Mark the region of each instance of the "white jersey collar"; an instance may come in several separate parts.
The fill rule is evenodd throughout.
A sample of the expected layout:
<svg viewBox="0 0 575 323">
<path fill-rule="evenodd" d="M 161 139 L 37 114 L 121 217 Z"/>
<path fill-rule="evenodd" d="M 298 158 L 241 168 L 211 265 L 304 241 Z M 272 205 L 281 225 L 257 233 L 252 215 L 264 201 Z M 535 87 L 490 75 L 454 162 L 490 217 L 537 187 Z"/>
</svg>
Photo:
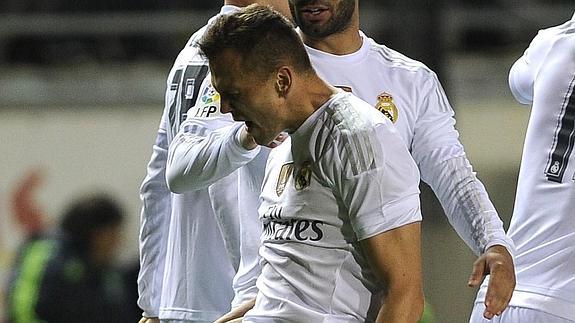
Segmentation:
<svg viewBox="0 0 575 323">
<path fill-rule="evenodd" d="M 340 55 L 336 55 L 329 53 L 324 52 L 308 46 L 305 46 L 308 53 L 312 59 L 313 62 L 313 58 L 320 59 L 327 59 L 336 64 L 350 64 L 355 63 L 361 61 L 368 55 L 370 47 L 370 43 L 368 37 L 361 31 L 359 31 L 362 41 L 362 45 L 359 50 L 355 52 L 350 54 Z M 298 27 L 298 31 L 301 35 L 301 32 Z"/>
<path fill-rule="evenodd" d="M 220 11 L 220 14 L 229 14 L 239 10 L 241 8 L 233 5 L 223 5 Z"/>
</svg>

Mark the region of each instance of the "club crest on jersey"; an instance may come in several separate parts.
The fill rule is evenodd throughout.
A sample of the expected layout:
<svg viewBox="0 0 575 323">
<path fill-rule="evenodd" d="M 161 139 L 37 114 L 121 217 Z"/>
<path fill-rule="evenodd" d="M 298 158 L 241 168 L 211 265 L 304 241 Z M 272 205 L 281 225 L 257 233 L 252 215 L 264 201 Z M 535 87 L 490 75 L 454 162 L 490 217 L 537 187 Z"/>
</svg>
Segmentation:
<svg viewBox="0 0 575 323">
<path fill-rule="evenodd" d="M 312 171 L 311 170 L 311 163 L 307 161 L 306 161 L 296 170 L 295 175 L 295 187 L 297 191 L 302 190 L 310 185 Z"/>
<path fill-rule="evenodd" d="M 398 111 L 393 101 L 393 98 L 391 94 L 383 92 L 377 96 L 377 102 L 375 107 L 394 123 L 398 120 Z"/>
<path fill-rule="evenodd" d="M 276 186 L 276 193 L 279 197 L 282 194 L 290 177 L 293 172 L 294 167 L 293 162 L 282 165 Z"/>
</svg>

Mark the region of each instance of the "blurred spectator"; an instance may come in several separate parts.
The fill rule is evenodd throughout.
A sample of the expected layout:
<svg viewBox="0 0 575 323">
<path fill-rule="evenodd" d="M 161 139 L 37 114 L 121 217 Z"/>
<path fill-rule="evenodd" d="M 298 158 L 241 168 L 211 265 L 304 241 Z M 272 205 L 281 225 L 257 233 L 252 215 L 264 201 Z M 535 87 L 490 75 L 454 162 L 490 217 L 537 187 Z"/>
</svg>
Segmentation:
<svg viewBox="0 0 575 323">
<path fill-rule="evenodd" d="M 121 272 L 111 267 L 115 252 L 118 247 L 121 227 L 124 217 L 124 212 L 116 201 L 103 194 L 95 194 L 78 199 L 71 204 L 63 214 L 57 231 L 53 233 L 39 233 L 34 230 L 25 230 L 31 234 L 21 248 L 14 264 L 8 291 L 8 323 L 28 323 L 40 321 L 50 323 L 84 322 L 89 323 L 121 323 L 138 320 L 130 315 L 135 299 L 129 298 L 130 294 Z M 18 189 L 14 200 L 32 200 L 19 194 L 30 194 L 32 188 Z M 16 210 L 31 214 L 38 214 L 37 208 L 24 206 Z M 38 178 L 31 177 L 23 182 L 25 187 L 38 182 Z M 17 214 L 17 218 L 27 218 L 22 216 Z M 27 222 L 19 220 L 21 225 Z M 26 210 L 37 210 L 31 213 Z"/>
</svg>

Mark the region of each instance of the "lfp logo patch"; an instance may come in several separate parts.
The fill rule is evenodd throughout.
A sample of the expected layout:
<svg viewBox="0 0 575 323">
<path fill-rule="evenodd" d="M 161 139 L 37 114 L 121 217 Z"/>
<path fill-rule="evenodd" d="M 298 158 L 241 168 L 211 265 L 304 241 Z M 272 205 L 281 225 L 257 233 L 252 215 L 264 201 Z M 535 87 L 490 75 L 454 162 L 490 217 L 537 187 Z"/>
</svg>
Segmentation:
<svg viewBox="0 0 575 323">
<path fill-rule="evenodd" d="M 220 100 L 220 96 L 218 92 L 214 89 L 212 85 L 211 84 L 205 88 L 201 96 L 201 102 L 204 104 L 212 104 Z"/>
</svg>

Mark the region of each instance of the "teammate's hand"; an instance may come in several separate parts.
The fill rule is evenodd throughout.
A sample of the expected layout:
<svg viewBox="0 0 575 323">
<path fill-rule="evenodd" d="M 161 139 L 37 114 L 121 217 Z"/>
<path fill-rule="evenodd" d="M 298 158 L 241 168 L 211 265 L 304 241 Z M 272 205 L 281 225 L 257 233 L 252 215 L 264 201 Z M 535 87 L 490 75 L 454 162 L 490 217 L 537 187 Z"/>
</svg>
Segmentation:
<svg viewBox="0 0 575 323">
<path fill-rule="evenodd" d="M 240 134 L 240 143 L 242 147 L 248 150 L 255 149 L 258 145 L 251 134 L 247 131 L 247 127 L 242 127 Z M 281 132 L 275 139 L 266 146 L 270 148 L 274 148 L 278 146 L 290 136 L 285 132 Z"/>
<path fill-rule="evenodd" d="M 499 245 L 495 245 L 487 249 L 485 253 L 480 256 L 473 264 L 473 270 L 468 282 L 468 286 L 473 287 L 480 285 L 485 275 L 490 274 L 490 278 L 485 298 L 485 307 L 484 318 L 491 319 L 496 315 L 500 315 L 507 306 L 511 298 L 516 282 L 513 260 L 511 256 L 505 247 Z"/>
<path fill-rule="evenodd" d="M 254 298 L 238 306 L 232 310 L 216 320 L 214 323 L 238 323 L 242 322 L 243 317 L 245 313 L 254 307 L 255 303 L 255 298 Z"/>
<path fill-rule="evenodd" d="M 240 143 L 244 149 L 248 150 L 252 150 L 256 148 L 258 144 L 255 141 L 253 137 L 247 130 L 247 126 L 243 126 L 240 133 Z"/>
<path fill-rule="evenodd" d="M 266 147 L 273 148 L 274 148 L 278 146 L 286 140 L 289 136 L 286 132 L 282 132 Z"/>
<path fill-rule="evenodd" d="M 159 318 L 155 317 L 142 317 L 138 323 L 160 323 Z"/>
</svg>

